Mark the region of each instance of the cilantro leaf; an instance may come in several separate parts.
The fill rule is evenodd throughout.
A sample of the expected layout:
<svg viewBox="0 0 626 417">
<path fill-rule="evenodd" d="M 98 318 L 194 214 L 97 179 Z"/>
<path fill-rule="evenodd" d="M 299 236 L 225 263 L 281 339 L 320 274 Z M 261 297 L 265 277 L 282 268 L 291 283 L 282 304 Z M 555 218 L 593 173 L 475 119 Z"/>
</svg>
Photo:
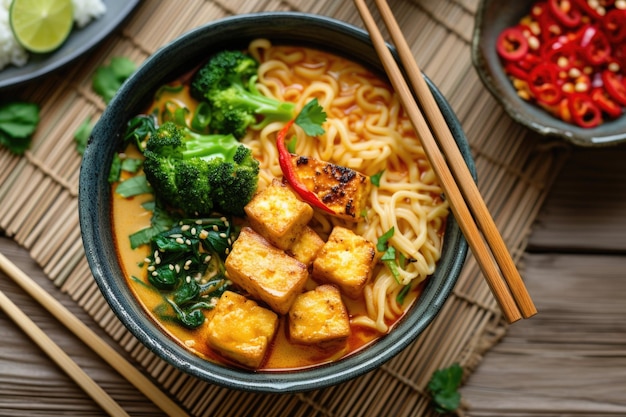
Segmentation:
<svg viewBox="0 0 626 417">
<path fill-rule="evenodd" d="M 427 386 L 432 395 L 436 411 L 440 413 L 445 413 L 454 411 L 459 407 L 461 397 L 458 389 L 461 383 L 463 373 L 463 369 L 457 362 L 448 367 L 438 370 L 434 372 Z"/>
<path fill-rule="evenodd" d="M 81 155 L 85 154 L 84 153 L 93 128 L 93 126 L 91 123 L 91 118 L 87 117 L 81 124 L 77 129 L 74 134 L 74 138 L 76 146 L 76 151 Z"/>
<path fill-rule="evenodd" d="M 379 187 L 380 185 L 380 180 L 385 170 L 382 170 L 377 173 L 373 175 L 370 177 L 370 181 L 374 186 Z"/>
<path fill-rule="evenodd" d="M 131 197 L 137 195 L 144 194 L 152 192 L 152 189 L 148 183 L 145 175 L 137 175 L 121 182 L 116 188 L 116 193 L 126 198 Z"/>
<path fill-rule="evenodd" d="M 0 145 L 5 147 L 14 154 L 21 155 L 30 147 L 32 136 L 40 121 L 39 108 L 37 104 L 25 102 L 11 102 L 0 106 Z"/>
<path fill-rule="evenodd" d="M 92 78 L 92 89 L 108 104 L 126 79 L 132 75 L 136 68 L 135 63 L 129 59 L 124 57 L 113 57 L 108 65 L 104 65 L 97 68 Z"/>
<path fill-rule="evenodd" d="M 296 118 L 295 123 L 302 128 L 307 135 L 312 136 L 318 136 L 324 133 L 322 125 L 326 120 L 326 114 L 323 109 L 319 104 L 317 98 L 315 98 L 308 102 L 302 109 Z"/>
</svg>

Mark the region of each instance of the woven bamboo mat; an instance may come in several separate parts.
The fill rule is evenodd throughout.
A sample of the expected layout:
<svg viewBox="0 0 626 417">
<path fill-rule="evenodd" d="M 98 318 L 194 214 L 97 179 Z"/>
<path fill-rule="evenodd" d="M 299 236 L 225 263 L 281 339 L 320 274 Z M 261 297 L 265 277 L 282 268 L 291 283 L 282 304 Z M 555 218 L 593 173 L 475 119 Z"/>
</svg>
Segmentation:
<svg viewBox="0 0 626 417">
<path fill-rule="evenodd" d="M 97 120 L 105 105 L 91 90 L 91 76 L 96 68 L 115 56 L 127 56 L 139 64 L 160 46 L 188 30 L 204 23 L 234 14 L 274 10 L 290 10 L 331 16 L 362 27 L 358 14 L 350 1 L 320 0 L 185 0 L 143 1 L 125 23 L 95 51 L 65 70 L 15 92 L 13 97 L 41 103 L 42 119 L 31 150 L 20 159 L 0 149 L 0 230 L 26 248 L 59 290 L 68 294 L 167 392 L 197 416 L 255 415 L 264 416 L 338 416 L 375 415 L 420 416 L 433 414 L 425 388 L 432 372 L 458 361 L 464 368 L 466 378 L 479 364 L 484 354 L 506 333 L 507 327 L 474 259 L 470 254 L 453 294 L 428 330 L 402 353 L 377 370 L 342 385 L 297 395 L 263 395 L 231 391 L 196 380 L 167 365 L 142 346 L 113 315 L 92 278 L 83 251 L 78 222 L 77 195 L 80 157 L 74 150 L 73 133 L 87 117 Z M 481 191 L 516 261 L 521 260 L 532 224 L 553 180 L 567 156 L 560 146 L 543 141 L 510 120 L 483 87 L 471 65 L 470 47 L 473 18 L 479 0 L 397 0 L 390 3 L 419 64 L 445 95 L 461 121 L 475 157 Z"/>
</svg>

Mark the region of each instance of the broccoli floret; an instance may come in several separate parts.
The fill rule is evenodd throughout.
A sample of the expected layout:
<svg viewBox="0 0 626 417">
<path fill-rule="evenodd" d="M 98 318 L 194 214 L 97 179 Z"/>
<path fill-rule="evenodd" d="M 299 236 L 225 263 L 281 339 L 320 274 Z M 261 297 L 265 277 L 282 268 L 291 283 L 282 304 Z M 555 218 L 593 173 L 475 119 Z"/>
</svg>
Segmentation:
<svg viewBox="0 0 626 417">
<path fill-rule="evenodd" d="M 253 196 L 258 184 L 259 162 L 252 157 L 251 150 L 239 142 L 233 135 L 199 134 L 186 127 L 179 126 L 172 122 L 166 122 L 159 127 L 146 143 L 144 170 L 147 179 L 155 191 L 156 196 L 170 206 L 180 209 L 187 215 L 206 216 L 216 211 L 240 216 L 245 214 L 243 208 Z"/>
<path fill-rule="evenodd" d="M 239 138 L 244 136 L 249 126 L 260 128 L 274 121 L 287 121 L 295 117 L 295 107 L 293 103 L 284 102 L 262 95 L 256 87 L 257 73 L 259 64 L 254 58 L 240 51 L 227 51 L 218 52 L 202 67 L 195 74 L 191 84 L 191 95 L 198 100 L 208 102 L 211 109 L 210 129 L 215 132 L 230 133 Z"/>
</svg>

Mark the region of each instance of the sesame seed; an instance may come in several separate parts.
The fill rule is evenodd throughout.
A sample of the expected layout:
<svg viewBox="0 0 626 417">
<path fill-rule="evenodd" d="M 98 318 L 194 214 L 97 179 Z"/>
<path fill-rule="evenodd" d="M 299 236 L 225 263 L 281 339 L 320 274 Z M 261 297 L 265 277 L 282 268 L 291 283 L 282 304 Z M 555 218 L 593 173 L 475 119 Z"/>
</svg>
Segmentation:
<svg viewBox="0 0 626 417">
<path fill-rule="evenodd" d="M 223 232 L 219 234 L 220 238 L 227 238 L 227 237 L 226 233 L 223 233 Z"/>
<path fill-rule="evenodd" d="M 155 257 L 155 262 L 158 266 L 161 262 L 161 258 L 159 257 L 158 257 L 156 259 Z"/>
<path fill-rule="evenodd" d="M 182 231 L 186 231 L 190 229 L 191 226 L 186 224 L 184 225 L 182 225 L 181 228 Z"/>
<path fill-rule="evenodd" d="M 188 239 L 186 239 L 185 242 L 186 245 L 191 245 L 191 241 Z"/>
<path fill-rule="evenodd" d="M 152 265 L 151 265 L 146 269 L 149 271 L 154 271 L 156 268 Z"/>
<path fill-rule="evenodd" d="M 180 266 L 181 265 L 177 264 L 176 263 L 175 268 L 176 273 L 180 273 Z"/>
<path fill-rule="evenodd" d="M 155 270 L 153 273 L 152 271 L 152 276 L 158 276 L 158 274 Z"/>
<path fill-rule="evenodd" d="M 219 230 L 218 226 L 217 225 L 213 225 L 212 227 L 213 231 L 218 232 Z"/>
<path fill-rule="evenodd" d="M 191 276 L 187 275 L 185 279 L 187 283 L 190 283 L 192 279 Z"/>
<path fill-rule="evenodd" d="M 175 239 L 176 243 L 182 244 L 185 243 L 184 240 L 180 237 Z"/>
<path fill-rule="evenodd" d="M 202 220 L 197 220 L 196 219 L 195 224 L 200 225 L 202 224 Z"/>
<path fill-rule="evenodd" d="M 173 271 L 174 269 L 174 265 L 173 264 L 169 264 L 168 267 L 169 269 Z"/>
<path fill-rule="evenodd" d="M 211 255 L 207 255 L 204 260 L 204 263 L 206 263 L 210 262 L 211 258 Z"/>
<path fill-rule="evenodd" d="M 230 250 L 228 249 L 230 248 L 226 248 L 225 250 L 225 254 L 228 255 Z"/>
<path fill-rule="evenodd" d="M 202 239 L 206 239 L 208 237 L 209 233 L 208 231 L 204 230 L 202 230 L 199 235 L 199 238 Z"/>
<path fill-rule="evenodd" d="M 191 233 L 192 235 L 196 235 L 197 231 L 195 227 L 191 229 Z"/>
</svg>

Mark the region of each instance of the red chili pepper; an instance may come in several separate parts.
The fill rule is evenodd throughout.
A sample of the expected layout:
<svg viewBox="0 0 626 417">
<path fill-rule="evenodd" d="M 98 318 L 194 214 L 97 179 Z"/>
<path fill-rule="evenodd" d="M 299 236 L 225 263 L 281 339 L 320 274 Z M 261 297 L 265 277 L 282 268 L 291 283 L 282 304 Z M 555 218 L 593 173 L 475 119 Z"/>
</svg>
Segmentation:
<svg viewBox="0 0 626 417">
<path fill-rule="evenodd" d="M 574 28 L 578 26 L 581 22 L 582 15 L 580 11 L 574 6 L 570 0 L 549 0 L 548 3 L 549 9 L 551 13 L 559 23 L 566 27 L 570 28 Z"/>
<path fill-rule="evenodd" d="M 594 25 L 587 25 L 580 30 L 580 45 L 587 60 L 593 65 L 599 65 L 607 61 L 611 54 L 611 47 L 605 34 Z"/>
<path fill-rule="evenodd" d="M 276 140 L 277 144 L 279 164 L 284 175 L 287 181 L 300 197 L 311 205 L 331 214 L 336 214 L 335 211 L 324 204 L 317 195 L 307 188 L 301 181 L 297 174 L 291 161 L 291 154 L 288 150 L 285 143 L 286 137 L 289 130 L 295 121 L 293 118 L 291 121 L 287 122 L 283 128 L 278 132 Z"/>
<path fill-rule="evenodd" d="M 602 115 L 600 110 L 588 95 L 584 93 L 575 93 L 570 95 L 568 101 L 568 106 L 574 123 L 584 128 L 590 128 L 599 125 L 602 121 Z"/>
<path fill-rule="evenodd" d="M 591 6 L 588 2 L 588 0 L 573 0 L 573 1 L 579 8 L 583 13 L 594 19 L 598 20 L 602 18 L 602 16 L 598 11 L 597 9 Z M 599 6 L 599 1 L 598 4 Z"/>
<path fill-rule="evenodd" d="M 612 98 L 620 104 L 626 107 L 626 88 L 623 77 L 610 70 L 606 70 L 602 72 L 602 80 L 604 84 L 605 89 L 611 98 Z"/>
<path fill-rule="evenodd" d="M 586 62 L 586 59 L 580 47 L 567 39 L 563 40 L 564 37 L 560 37 L 548 43 L 543 50 L 544 59 L 557 65 L 560 69 L 567 70 L 574 68 L 583 68 Z"/>
<path fill-rule="evenodd" d="M 604 89 L 600 88 L 594 88 L 591 93 L 591 98 L 594 103 L 604 112 L 609 116 L 613 118 L 619 117 L 622 113 L 622 108 L 617 102 L 612 99 Z"/>
<path fill-rule="evenodd" d="M 618 9 L 612 9 L 606 14 L 602 20 L 602 26 L 609 41 L 614 44 L 620 43 L 626 39 L 626 10 Z"/>
<path fill-rule="evenodd" d="M 528 80 L 529 87 L 536 100 L 544 104 L 551 105 L 558 103 L 561 99 L 562 95 L 562 91 L 558 84 L 558 75 L 559 69 L 555 64 L 548 62 L 544 62 L 533 68 L 529 75 Z"/>
<path fill-rule="evenodd" d="M 499 35 L 496 42 L 496 49 L 499 55 L 504 59 L 511 61 L 517 61 L 524 57 L 528 52 L 529 47 L 528 42 L 522 31 L 517 27 L 511 27 L 502 31 Z"/>
</svg>

